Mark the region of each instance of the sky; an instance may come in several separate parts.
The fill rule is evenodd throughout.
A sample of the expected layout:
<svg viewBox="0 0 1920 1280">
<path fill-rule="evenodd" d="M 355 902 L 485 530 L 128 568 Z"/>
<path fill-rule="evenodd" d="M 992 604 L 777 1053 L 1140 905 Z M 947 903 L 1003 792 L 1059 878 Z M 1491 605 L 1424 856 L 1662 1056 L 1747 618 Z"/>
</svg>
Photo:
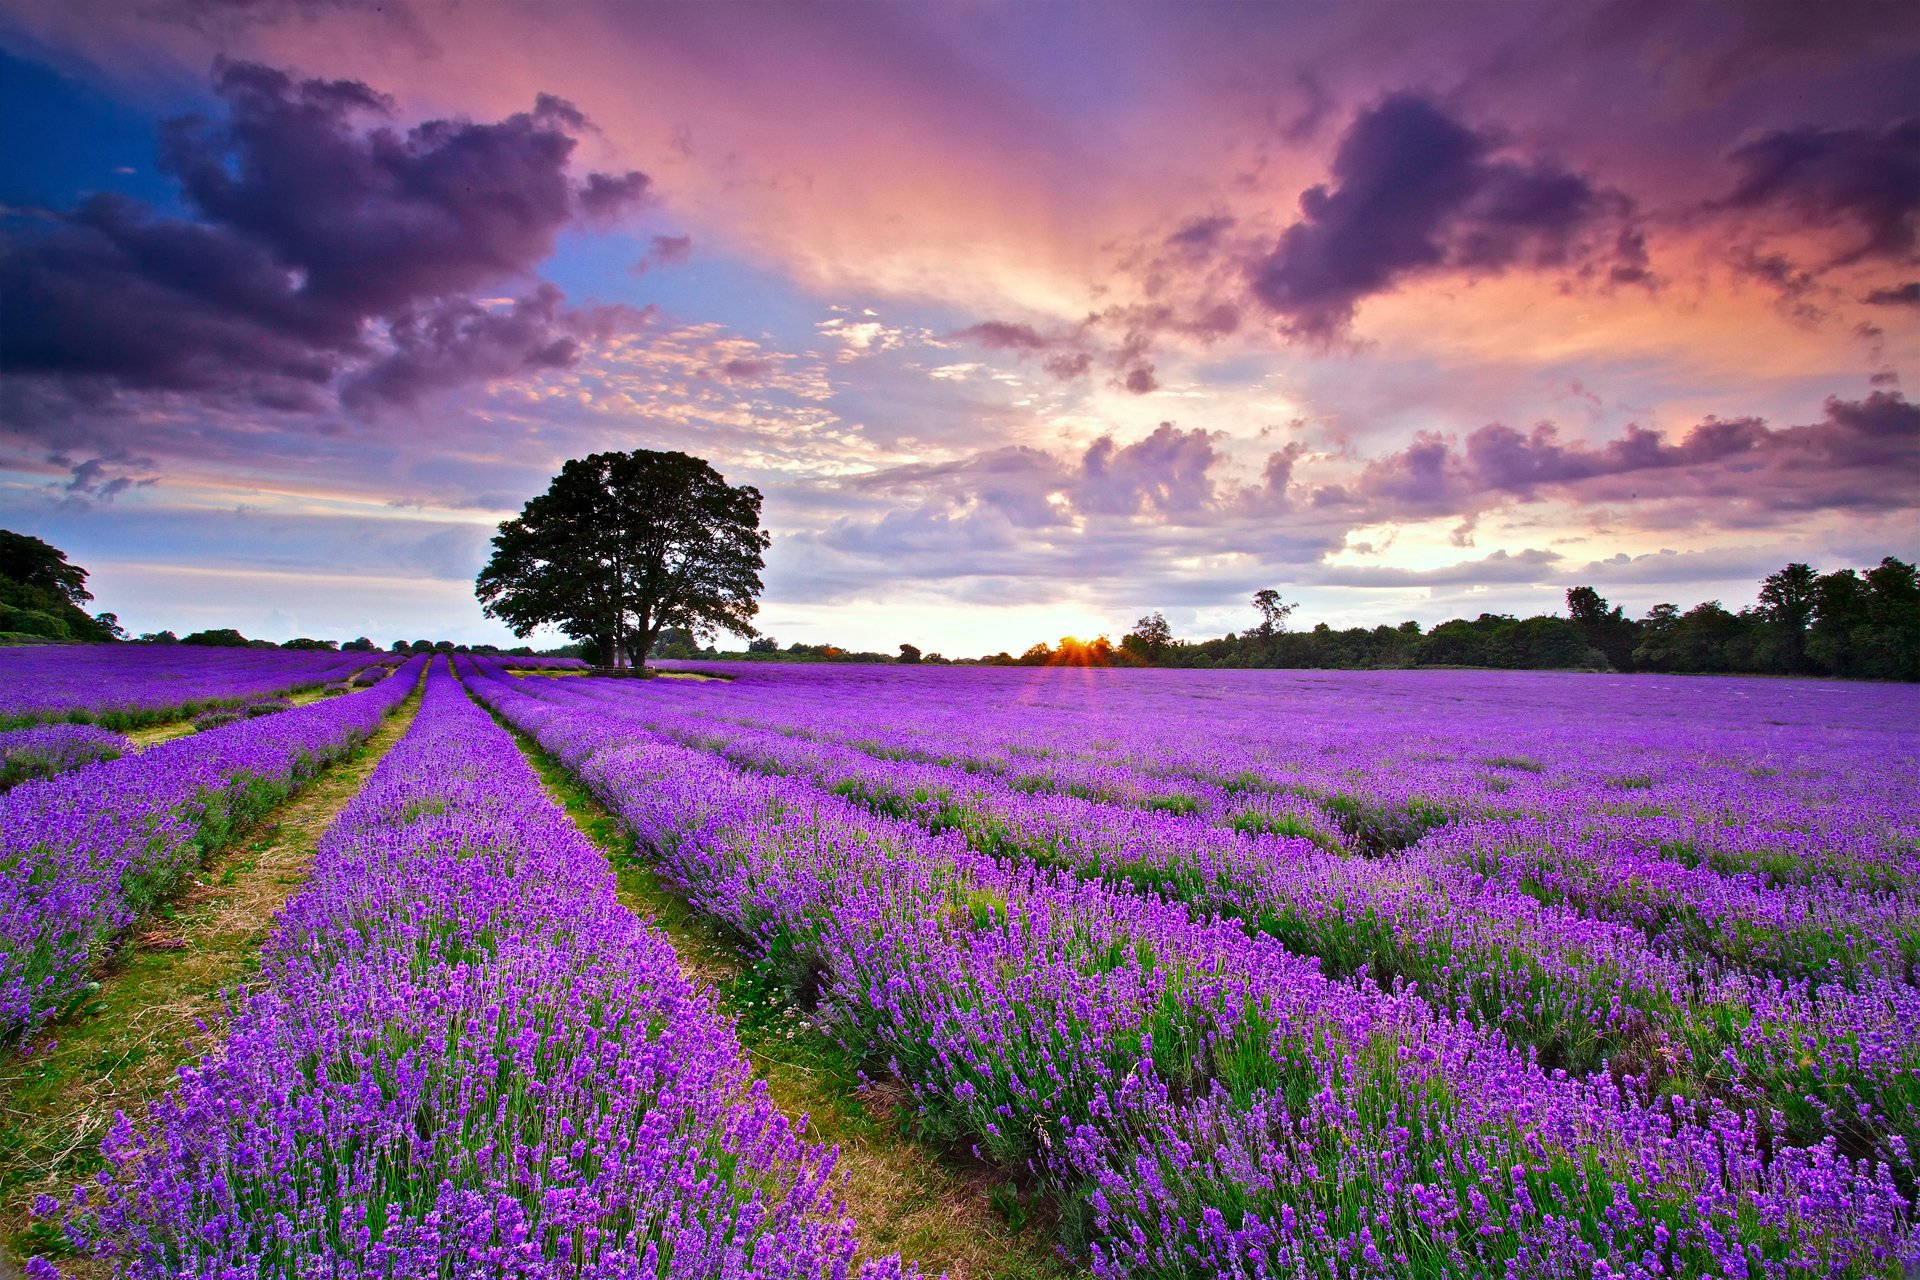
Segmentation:
<svg viewBox="0 0 1920 1280">
<path fill-rule="evenodd" d="M 1657 602 L 1751 604 L 1759 578 L 1793 560 L 1824 570 L 1920 556 L 1920 409 L 1906 395 L 1920 352 L 1920 7 L 1907 3 L 1434 3 L 416 4 L 343 0 L 0 0 L 0 523 L 64 548 L 130 630 L 232 626 L 256 637 L 511 639 L 472 597 L 492 534 L 570 458 L 610 449 L 684 450 L 763 492 L 768 555 L 760 627 L 780 640 L 977 655 L 1071 635 L 1121 635 L 1153 609 L 1189 638 L 1248 627 L 1253 590 L 1278 587 L 1302 627 L 1552 612 L 1582 583 L 1638 615 Z"/>
</svg>

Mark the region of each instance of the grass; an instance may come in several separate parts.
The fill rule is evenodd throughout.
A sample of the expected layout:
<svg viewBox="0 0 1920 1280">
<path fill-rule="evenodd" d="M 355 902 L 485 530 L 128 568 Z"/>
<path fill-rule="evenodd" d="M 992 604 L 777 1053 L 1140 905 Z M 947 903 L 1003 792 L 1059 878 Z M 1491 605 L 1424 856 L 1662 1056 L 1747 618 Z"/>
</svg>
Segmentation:
<svg viewBox="0 0 1920 1280">
<path fill-rule="evenodd" d="M 902 1097 L 880 1089 L 863 1089 L 855 1057 L 817 1029 L 803 1011 L 781 998 L 766 974 L 755 970 L 717 928 L 699 916 L 638 852 L 628 831 L 567 769 L 520 732 L 508 727 L 546 788 L 588 837 L 606 851 L 615 870 L 620 901 L 667 934 L 688 977 L 715 989 L 721 1012 L 732 1019 L 756 1074 L 766 1081 L 775 1104 L 789 1116 L 804 1116 L 811 1140 L 839 1147 L 847 1204 L 866 1254 L 898 1253 L 931 1272 L 945 1271 L 950 1280 L 1061 1280 L 1086 1274 L 1056 1257 L 1047 1212 L 986 1168 L 949 1160 L 910 1136 L 910 1115 Z"/>
<path fill-rule="evenodd" d="M 95 976 L 100 989 L 75 1012 L 45 1028 L 26 1053 L 0 1056 L 0 1276 L 6 1275 L 6 1255 L 67 1255 L 66 1241 L 48 1224 L 32 1222 L 30 1208 L 37 1193 L 64 1195 L 99 1167 L 99 1144 L 119 1111 L 138 1118 L 169 1086 L 179 1068 L 220 1042 L 231 992 L 248 990 L 258 980 L 261 949 L 276 913 L 308 874 L 320 836 L 411 722 L 419 697 L 417 690 L 365 743 L 335 763 L 269 816 L 211 855 L 187 891 L 153 909 L 133 930 L 127 943 Z M 67 1258 L 62 1273 L 83 1278 L 111 1274 L 103 1262 Z"/>
<path fill-rule="evenodd" d="M 189 735 L 194 731 L 194 714 L 122 730 L 137 752 L 166 741 Z M 297 707 L 317 701 L 325 696 L 324 687 L 318 685 L 299 691 L 280 695 Z M 243 701 L 233 704 L 237 706 L 246 705 Z"/>
</svg>

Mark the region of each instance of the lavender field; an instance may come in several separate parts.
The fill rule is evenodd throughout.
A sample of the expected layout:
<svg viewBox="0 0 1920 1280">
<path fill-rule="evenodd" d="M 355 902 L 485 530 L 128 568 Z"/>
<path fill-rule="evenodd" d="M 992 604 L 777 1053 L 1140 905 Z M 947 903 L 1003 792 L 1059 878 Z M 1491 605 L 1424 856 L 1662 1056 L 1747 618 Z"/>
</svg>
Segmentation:
<svg viewBox="0 0 1920 1280">
<path fill-rule="evenodd" d="M 23 783 L 1 797 L 5 1019 L 18 1054 L 51 1034 L 100 955 L 188 864 L 216 797 L 312 773 L 396 710 L 412 723 L 322 837 L 310 874 L 273 919 L 258 980 L 211 1045 L 102 1143 L 97 1173 L 36 1206 L 66 1243 L 31 1269 L 145 1276 L 900 1276 L 928 1260 L 875 1242 L 841 1189 L 859 1171 L 771 1097 L 727 1012 L 669 930 L 626 904 L 607 855 L 544 788 L 536 763 L 589 790 L 691 913 L 714 926 L 772 1000 L 859 1065 L 853 1092 L 894 1102 L 899 1140 L 1033 1203 L 1060 1274 L 1112 1278 L 1348 1276 L 1902 1276 L 1919 1264 L 1913 1155 L 1920 1125 L 1920 689 L 1818 682 L 1467 672 L 1342 673 L 668 664 L 721 679 L 522 678 L 489 657 L 415 660 L 369 688 Z"/>
</svg>

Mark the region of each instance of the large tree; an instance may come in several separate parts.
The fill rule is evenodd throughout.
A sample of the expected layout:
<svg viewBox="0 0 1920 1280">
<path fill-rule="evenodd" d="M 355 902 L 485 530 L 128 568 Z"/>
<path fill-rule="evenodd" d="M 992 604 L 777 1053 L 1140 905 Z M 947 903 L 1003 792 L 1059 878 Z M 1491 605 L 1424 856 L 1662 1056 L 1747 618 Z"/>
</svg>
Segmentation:
<svg viewBox="0 0 1920 1280">
<path fill-rule="evenodd" d="M 82 606 L 94 599 L 86 587 L 88 570 L 68 562 L 64 552 L 35 537 L 0 528 L 0 630 L 20 631 L 54 638 L 103 641 L 124 637 L 114 614 L 88 615 Z"/>
<path fill-rule="evenodd" d="M 641 668 L 663 629 L 674 627 L 708 639 L 721 629 L 752 637 L 764 552 L 770 540 L 759 528 L 761 494 L 752 486 L 731 486 L 705 461 L 683 453 L 639 450 L 596 454 L 566 463 L 545 493 L 527 502 L 520 516 L 501 525 L 492 557 L 477 579 L 476 592 L 487 614 L 506 622 L 518 637 L 549 625 L 576 639 L 596 642 L 603 663 L 615 663 L 623 653 Z"/>
</svg>

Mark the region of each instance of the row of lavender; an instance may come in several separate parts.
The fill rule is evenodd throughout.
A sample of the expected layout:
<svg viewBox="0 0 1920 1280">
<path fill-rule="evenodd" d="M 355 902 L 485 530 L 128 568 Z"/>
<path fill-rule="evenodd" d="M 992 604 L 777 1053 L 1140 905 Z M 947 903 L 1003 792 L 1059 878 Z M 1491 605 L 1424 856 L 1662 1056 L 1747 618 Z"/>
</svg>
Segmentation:
<svg viewBox="0 0 1920 1280">
<path fill-rule="evenodd" d="M 91 722 L 119 728 L 186 716 L 201 710 L 348 679 L 370 664 L 399 662 L 398 656 L 378 653 L 117 644 L 80 646 L 55 645 L 0 648 L 0 727 L 50 721 Z"/>
<path fill-rule="evenodd" d="M 92 763 L 52 778 L 25 782 L 0 797 L 0 1041 L 23 1038 L 86 990 L 89 970 L 105 948 L 238 825 L 262 814 L 331 760 L 362 742 L 411 692 L 427 659 L 419 658 L 368 690 L 159 744 L 138 755 Z"/>
<path fill-rule="evenodd" d="M 1562 857 L 1569 874 L 1557 887 L 1536 870 L 1554 846 L 1518 844 L 1514 832 L 1532 830 L 1511 818 L 1458 819 L 1389 859 L 1211 823 L 1203 815 L 1080 798 L 1034 766 L 1001 772 L 970 755 L 971 768 L 877 758 L 876 735 L 896 733 L 857 708 L 820 707 L 805 721 L 782 715 L 778 689 L 752 703 L 753 719 L 781 724 L 782 733 L 747 728 L 709 714 L 715 708 L 744 719 L 738 700 L 690 698 L 681 690 L 623 687 L 599 695 L 653 730 L 754 771 L 802 778 L 882 812 L 960 834 L 973 848 L 1157 893 L 1239 922 L 1321 962 L 1326 973 L 1416 983 L 1425 999 L 1532 1048 L 1542 1062 L 1579 1072 L 1630 1071 L 1663 1092 L 1711 1095 L 1784 1120 L 1784 1137 L 1799 1144 L 1834 1136 L 1852 1150 L 1891 1154 L 1920 1140 L 1920 994 L 1911 979 L 1918 910 L 1910 887 L 1880 890 L 1815 878 L 1811 885 L 1697 868 L 1683 875 L 1635 853 L 1630 838 L 1617 836 L 1609 860 L 1588 841 Z M 1460 850 L 1530 849 L 1536 876 L 1524 884 L 1474 865 Z M 843 745 L 823 725 L 861 733 L 862 750 Z"/>
<path fill-rule="evenodd" d="M 618 904 L 608 863 L 543 791 L 516 746 L 436 662 L 413 726 L 323 838 L 313 877 L 281 916 L 266 949 L 266 986 L 237 1013 L 224 1051 L 184 1075 L 144 1133 L 123 1121 L 107 1145 L 109 1171 L 68 1223 L 132 1277 L 378 1276 L 755 1277 L 845 1280 L 856 1244 L 835 1192 L 832 1152 L 810 1146 L 772 1106 L 710 999 L 681 976 L 668 942 Z M 892 1259 L 862 1266 L 864 1280 L 911 1275 Z"/>
<path fill-rule="evenodd" d="M 1920 1254 L 1899 1180 L 1910 1175 L 1903 1149 L 1856 1158 L 1831 1140 L 1800 1148 L 1779 1143 L 1774 1118 L 1715 1100 L 1651 1096 L 1627 1081 L 1546 1070 L 1502 1036 L 1398 986 L 1333 979 L 1268 936 L 1164 899 L 972 849 L 961 835 L 882 816 L 802 780 L 753 774 L 641 728 L 630 703 L 643 695 L 481 675 L 474 683 L 482 698 L 575 768 L 659 856 L 697 905 L 733 927 L 844 1040 L 911 1089 L 924 1128 L 1049 1185 L 1070 1207 L 1101 1277 L 1339 1275 L 1892 1275 Z"/>
<path fill-rule="evenodd" d="M 705 704 L 789 730 L 836 737 L 880 757 L 1004 772 L 1022 782 L 1089 798 L 1207 813 L 1223 823 L 1249 828 L 1301 826 L 1298 832 L 1369 853 L 1388 852 L 1460 817 L 1534 815 L 1630 831 L 1633 839 L 1718 867 L 1910 882 L 1920 839 L 1920 692 L 1910 687 L 1711 679 L 1569 678 L 1549 673 L 1396 673 L 954 672 L 899 676 L 858 668 L 748 669 Z M 888 715 L 869 714 L 881 697 Z"/>
<path fill-rule="evenodd" d="M 130 740 L 115 731 L 84 724 L 60 723 L 36 725 L 20 729 L 0 730 L 0 793 L 33 778 L 51 777 L 89 763 L 117 758 L 133 749 Z"/>
</svg>

